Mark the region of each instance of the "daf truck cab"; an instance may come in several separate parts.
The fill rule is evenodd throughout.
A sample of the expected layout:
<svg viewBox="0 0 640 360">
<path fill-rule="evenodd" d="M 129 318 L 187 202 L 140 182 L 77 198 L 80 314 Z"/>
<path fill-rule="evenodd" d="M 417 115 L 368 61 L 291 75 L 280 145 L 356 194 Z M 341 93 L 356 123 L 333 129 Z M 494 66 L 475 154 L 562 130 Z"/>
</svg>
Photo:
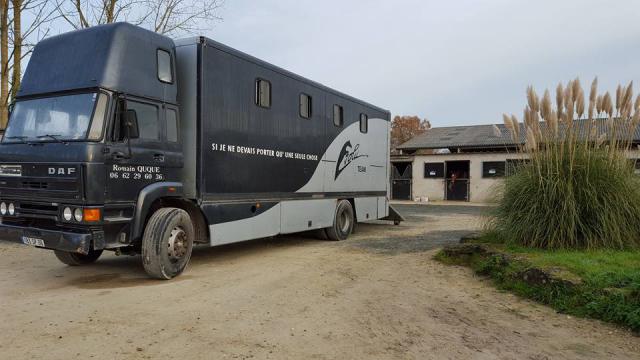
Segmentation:
<svg viewBox="0 0 640 360">
<path fill-rule="evenodd" d="M 161 201 L 181 198 L 182 191 L 180 175 L 183 159 L 178 130 L 177 83 L 175 76 L 174 44 L 170 39 L 126 24 L 114 24 L 69 33 L 46 39 L 38 44 L 26 70 L 20 91 L 15 100 L 0 148 L 0 214 L 2 218 L 0 238 L 54 250 L 59 260 L 70 265 L 82 265 L 95 261 L 105 248 L 125 252 L 146 252 L 139 245 L 133 245 L 133 240 L 142 236 L 149 212 L 161 207 Z M 172 222 L 166 252 L 167 264 L 156 264 L 148 253 L 145 268 L 157 277 L 173 277 L 181 271 L 188 260 L 194 236 L 193 224 L 184 220 L 189 216 L 184 210 L 175 211 L 164 219 Z"/>
</svg>

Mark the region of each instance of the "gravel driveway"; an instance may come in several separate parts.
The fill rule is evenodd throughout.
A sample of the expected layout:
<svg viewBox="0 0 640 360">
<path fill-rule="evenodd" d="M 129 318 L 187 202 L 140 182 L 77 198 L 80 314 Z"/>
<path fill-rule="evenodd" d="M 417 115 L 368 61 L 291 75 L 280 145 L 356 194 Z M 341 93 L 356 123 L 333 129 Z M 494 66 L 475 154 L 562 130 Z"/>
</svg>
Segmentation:
<svg viewBox="0 0 640 360">
<path fill-rule="evenodd" d="M 409 220 L 398 227 L 381 222 L 360 225 L 352 238 L 344 242 L 326 242 L 299 235 L 256 241 L 217 248 L 200 248 L 195 251 L 191 265 L 181 277 L 169 282 L 147 280 L 138 257 L 118 257 L 108 254 L 92 267 L 70 268 L 59 264 L 51 252 L 0 242 L 0 303 L 3 307 L 0 325 L 0 358 L 9 359 L 363 359 L 639 359 L 640 339 L 626 332 L 596 321 L 570 318 L 545 307 L 498 291 L 487 281 L 477 278 L 466 268 L 445 266 L 431 259 L 440 245 L 457 241 L 461 235 L 478 228 L 486 207 L 403 205 L 398 208 Z"/>
</svg>

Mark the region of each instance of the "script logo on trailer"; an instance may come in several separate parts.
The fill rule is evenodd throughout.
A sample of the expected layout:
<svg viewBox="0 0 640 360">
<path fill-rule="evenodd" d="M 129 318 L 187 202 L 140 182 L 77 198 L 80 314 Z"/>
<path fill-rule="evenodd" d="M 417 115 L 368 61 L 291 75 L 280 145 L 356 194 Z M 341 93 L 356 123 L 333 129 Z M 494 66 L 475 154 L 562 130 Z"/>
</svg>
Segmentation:
<svg viewBox="0 0 640 360">
<path fill-rule="evenodd" d="M 368 157 L 368 155 L 360 154 L 359 151 L 360 144 L 356 144 L 355 146 L 352 146 L 350 141 L 347 141 L 343 146 L 338 158 L 336 166 L 335 177 L 334 179 L 335 181 L 345 168 L 346 168 L 355 160 L 362 157 Z"/>
</svg>

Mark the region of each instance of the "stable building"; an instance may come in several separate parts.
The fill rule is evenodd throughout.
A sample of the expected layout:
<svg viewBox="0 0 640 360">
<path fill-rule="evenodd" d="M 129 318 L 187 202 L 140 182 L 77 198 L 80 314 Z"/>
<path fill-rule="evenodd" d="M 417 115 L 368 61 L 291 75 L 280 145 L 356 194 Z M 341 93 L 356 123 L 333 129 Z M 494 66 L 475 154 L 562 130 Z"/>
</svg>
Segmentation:
<svg viewBox="0 0 640 360">
<path fill-rule="evenodd" d="M 436 201 L 460 201 L 484 203 L 494 201 L 496 186 L 517 167 L 518 163 L 527 162 L 527 154 L 518 152 L 518 148 L 524 144 L 524 137 L 514 142 L 509 131 L 503 124 L 497 125 L 501 136 L 497 136 L 493 125 L 464 126 L 433 128 L 401 145 L 397 149 L 399 154 L 391 157 L 391 195 L 393 200 Z M 636 131 L 634 144 L 640 143 L 640 133 Z M 633 151 L 629 156 L 634 159 L 638 158 L 638 151 Z M 577 120 L 578 127 L 584 125 L 587 121 Z M 636 160 L 636 172 L 640 168 Z"/>
</svg>

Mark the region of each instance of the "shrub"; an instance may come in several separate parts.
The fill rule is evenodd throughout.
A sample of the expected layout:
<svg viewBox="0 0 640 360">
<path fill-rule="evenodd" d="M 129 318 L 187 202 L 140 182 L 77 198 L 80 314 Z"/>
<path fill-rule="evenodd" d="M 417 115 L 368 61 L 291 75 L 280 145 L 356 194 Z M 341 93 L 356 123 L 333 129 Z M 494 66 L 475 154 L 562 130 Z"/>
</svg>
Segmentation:
<svg viewBox="0 0 640 360">
<path fill-rule="evenodd" d="M 565 88 L 559 84 L 556 93 L 556 105 L 552 105 L 548 89 L 541 100 L 530 86 L 527 91 L 528 104 L 524 113 L 524 124 L 520 124 L 515 116 L 504 116 L 505 124 L 514 139 L 523 144 L 518 151 L 528 152 L 530 161 L 519 165 L 516 171 L 504 181 L 496 211 L 489 226 L 507 238 L 524 246 L 542 248 L 608 248 L 617 249 L 640 247 L 640 179 L 634 173 L 634 164 L 627 158 L 633 144 L 634 134 L 640 122 L 640 96 L 633 102 L 632 83 L 625 87 L 617 86 L 615 105 L 610 94 L 597 95 L 597 78 L 593 83 L 586 112 L 584 94 L 577 78 Z"/>
</svg>

